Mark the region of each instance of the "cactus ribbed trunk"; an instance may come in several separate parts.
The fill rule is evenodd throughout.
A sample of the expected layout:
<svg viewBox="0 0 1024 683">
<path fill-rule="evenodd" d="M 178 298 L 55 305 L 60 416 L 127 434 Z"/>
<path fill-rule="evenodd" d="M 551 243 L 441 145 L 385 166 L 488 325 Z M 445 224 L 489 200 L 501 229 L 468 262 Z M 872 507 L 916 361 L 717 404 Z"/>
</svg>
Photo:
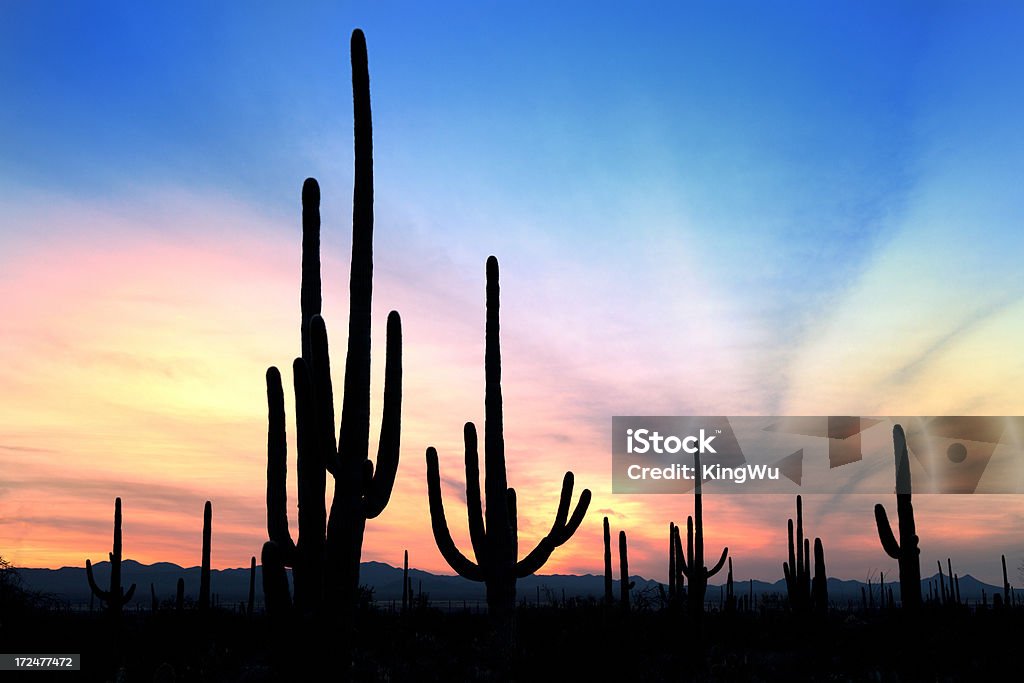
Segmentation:
<svg viewBox="0 0 1024 683">
<path fill-rule="evenodd" d="M 465 579 L 485 582 L 489 612 L 499 623 L 507 623 L 514 607 L 516 580 L 533 574 L 545 564 L 555 548 L 567 542 L 579 526 L 590 502 L 590 490 L 584 490 L 570 519 L 569 512 L 574 481 L 572 471 L 564 475 L 559 504 L 551 530 L 525 558 L 518 560 L 517 512 L 515 491 L 507 486 L 503 432 L 499 311 L 499 275 L 497 258 L 488 257 L 486 268 L 485 391 L 485 467 L 484 506 L 481 499 L 477 434 L 474 423 L 466 423 L 464 430 L 467 505 L 470 539 L 476 559 L 475 564 L 459 551 L 451 537 L 446 520 L 441 493 L 438 454 L 432 446 L 426 451 L 428 494 L 433 535 L 441 554 L 452 568 Z"/>
<path fill-rule="evenodd" d="M 387 322 L 383 408 L 376 464 L 369 457 L 371 321 L 373 258 L 373 181 L 372 130 L 367 53 L 364 34 L 358 29 L 352 33 L 351 50 L 354 121 L 354 169 L 352 251 L 349 290 L 349 321 L 340 431 L 336 428 L 327 331 L 321 313 L 319 185 L 312 177 L 303 185 L 303 241 L 301 298 L 302 356 L 293 363 L 296 421 L 297 470 L 299 507 L 297 542 L 291 539 L 287 515 L 287 462 L 283 392 L 280 373 L 275 367 L 267 371 L 268 414 L 269 418 L 267 483 L 268 541 L 263 550 L 263 581 L 268 613 L 275 615 L 291 606 L 285 567 L 292 567 L 297 612 L 316 621 L 323 616 L 346 632 L 351 628 L 358 591 L 360 561 L 366 521 L 380 515 L 389 502 L 399 464 L 402 390 L 401 322 L 397 312 L 391 310 Z M 326 473 L 333 475 L 335 483 L 329 517 L 325 505 Z"/>
<path fill-rule="evenodd" d="M 95 581 L 90 560 L 86 559 L 86 572 L 88 584 L 93 595 L 107 604 L 108 612 L 112 618 L 117 619 L 121 616 L 123 606 L 129 602 L 134 594 L 136 587 L 134 582 L 126 592 L 121 585 L 122 539 L 122 523 L 121 500 L 118 496 L 115 500 L 113 542 L 112 552 L 108 555 L 111 567 L 109 590 L 101 590 Z"/>
<path fill-rule="evenodd" d="M 204 508 L 204 519 L 202 541 L 202 558 L 200 584 L 199 607 L 202 611 L 210 608 L 210 578 L 211 556 L 211 540 L 212 506 L 210 501 L 206 501 Z"/>
<path fill-rule="evenodd" d="M 894 535 L 884 507 L 880 504 L 876 504 L 875 509 L 876 524 L 881 544 L 888 555 L 899 562 L 901 601 L 904 608 L 912 611 L 921 607 L 921 581 L 919 540 L 917 536 L 911 496 L 911 477 L 910 464 L 903 427 L 895 425 L 893 432 L 896 478 L 898 526 L 900 537 L 898 542 Z"/>
<path fill-rule="evenodd" d="M 627 613 L 630 609 L 630 592 L 635 583 L 629 580 L 628 558 L 627 537 L 625 531 L 620 530 L 618 539 L 619 547 L 620 575 L 620 601 L 622 609 Z"/>
<path fill-rule="evenodd" d="M 676 547 L 677 562 L 682 564 L 682 571 L 689 584 L 689 591 L 687 597 L 687 609 L 693 618 L 700 618 L 703 614 L 708 580 L 720 571 L 725 564 L 728 554 L 728 547 L 724 548 L 720 558 L 714 567 L 709 570 L 705 565 L 704 550 L 702 497 L 702 480 L 699 453 L 694 453 L 694 470 L 697 474 L 694 491 L 694 515 L 687 518 L 687 553 L 683 554 L 680 541 Z"/>
<path fill-rule="evenodd" d="M 614 604 L 613 590 L 612 559 L 609 518 L 604 516 L 603 523 L 604 557 L 604 597 L 606 606 Z"/>
</svg>

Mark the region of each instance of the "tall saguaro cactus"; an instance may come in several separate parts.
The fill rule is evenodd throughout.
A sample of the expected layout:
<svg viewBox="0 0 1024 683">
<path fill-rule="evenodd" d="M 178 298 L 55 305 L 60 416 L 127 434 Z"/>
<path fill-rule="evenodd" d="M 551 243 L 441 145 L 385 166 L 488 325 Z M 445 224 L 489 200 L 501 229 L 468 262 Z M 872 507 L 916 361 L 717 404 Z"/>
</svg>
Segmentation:
<svg viewBox="0 0 1024 683">
<path fill-rule="evenodd" d="M 604 600 L 606 605 L 610 606 L 614 603 L 613 591 L 612 562 L 610 527 L 608 517 L 604 517 L 603 522 L 604 558 Z"/>
<path fill-rule="evenodd" d="M 402 378 L 400 317 L 394 310 L 388 315 L 383 409 L 376 467 L 369 457 L 373 202 L 372 129 L 367 56 L 364 34 L 358 29 L 352 33 L 351 52 L 354 113 L 354 157 L 353 228 L 349 299 L 349 326 L 341 423 L 337 441 L 327 333 L 321 312 L 319 185 L 312 177 L 303 185 L 303 240 L 301 302 L 302 356 L 293 363 L 297 437 L 297 471 L 299 504 L 298 539 L 293 541 L 288 528 L 286 485 L 287 462 L 283 394 L 280 372 L 272 366 L 266 374 L 269 411 L 267 508 L 269 541 L 263 549 L 264 581 L 268 610 L 289 605 L 284 567 L 292 567 L 296 606 L 303 615 L 325 610 L 349 616 L 358 591 L 359 567 L 366 520 L 379 516 L 389 502 L 399 462 Z M 334 496 L 328 517 L 325 504 L 326 472 L 335 478 Z"/>
<path fill-rule="evenodd" d="M 200 582 L 199 605 L 200 610 L 207 610 L 210 606 L 210 585 L 211 551 L 212 506 L 210 501 L 206 501 L 204 508 L 204 520 L 202 542 L 202 558 Z"/>
<path fill-rule="evenodd" d="M 123 606 L 131 600 L 136 589 L 134 582 L 126 592 L 121 584 L 122 540 L 122 524 L 121 499 L 117 496 L 115 503 L 113 542 L 112 551 L 109 555 L 111 569 L 109 590 L 105 591 L 99 588 L 94 578 L 91 562 L 86 559 L 86 571 L 88 583 L 93 594 L 98 598 L 106 603 L 110 614 L 115 617 L 120 616 Z"/>
<path fill-rule="evenodd" d="M 902 605 L 906 608 L 912 610 L 919 608 L 922 602 L 920 584 L 921 580 L 919 540 L 916 531 L 911 495 L 911 474 L 909 457 L 903 428 L 898 423 L 893 429 L 896 481 L 898 524 L 900 539 L 896 540 L 883 504 L 876 504 L 874 509 L 877 528 L 882 547 L 889 556 L 898 561 Z"/>
<path fill-rule="evenodd" d="M 621 597 L 620 604 L 624 612 L 629 612 L 631 606 L 630 599 L 630 592 L 635 586 L 635 582 L 629 579 L 627 537 L 624 530 L 620 530 L 618 539 L 619 543 L 620 573 L 620 593 Z"/>
<path fill-rule="evenodd" d="M 687 519 L 687 551 L 684 556 L 678 531 L 676 535 L 677 568 L 681 563 L 681 571 L 689 582 L 689 592 L 687 596 L 687 606 L 691 615 L 698 617 L 703 613 L 708 580 L 722 569 L 728 556 L 728 547 L 723 548 L 720 559 L 710 570 L 705 566 L 703 524 L 701 468 L 699 454 L 695 452 L 694 456 L 696 476 L 694 494 L 694 515 Z"/>
<path fill-rule="evenodd" d="M 485 489 L 486 513 L 482 512 L 476 427 L 472 422 L 466 423 L 464 430 L 465 450 L 466 494 L 470 536 L 476 562 L 471 561 L 458 550 L 448 529 L 442 499 L 437 451 L 431 446 L 426 451 L 428 493 L 433 535 L 443 557 L 458 574 L 468 579 L 485 582 L 489 612 L 499 619 L 510 613 L 515 603 L 515 580 L 534 574 L 543 566 L 555 548 L 567 542 L 579 526 L 590 503 L 591 493 L 585 489 L 571 517 L 569 513 L 574 481 L 573 472 L 567 472 L 563 480 L 559 505 L 550 531 L 526 557 L 518 561 L 517 511 L 515 491 L 507 486 L 503 432 L 499 327 L 499 291 L 497 259 L 492 256 L 487 259 L 485 379 Z"/>
</svg>

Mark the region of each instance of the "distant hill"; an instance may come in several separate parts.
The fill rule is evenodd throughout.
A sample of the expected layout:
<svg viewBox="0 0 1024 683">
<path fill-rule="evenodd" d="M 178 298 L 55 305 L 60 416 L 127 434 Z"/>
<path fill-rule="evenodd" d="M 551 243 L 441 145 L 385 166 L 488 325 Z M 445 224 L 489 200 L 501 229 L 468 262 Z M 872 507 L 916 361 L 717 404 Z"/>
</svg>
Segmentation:
<svg viewBox="0 0 1024 683">
<path fill-rule="evenodd" d="M 174 599 L 178 577 L 184 578 L 186 598 L 194 600 L 198 595 L 200 567 L 183 568 L 173 563 L 142 564 L 126 559 L 122 564 L 122 582 L 127 586 L 136 582 L 137 588 L 133 603 L 147 610 L 151 604 L 150 583 L 161 602 Z M 559 575 L 530 576 L 517 582 L 518 597 L 532 604 L 539 599 L 541 603 L 568 598 L 602 598 L 604 590 L 603 575 Z M 26 588 L 54 595 L 75 605 L 89 604 L 90 593 L 84 568 L 66 567 L 59 569 L 18 569 Z M 466 601 L 471 603 L 486 600 L 484 585 L 455 576 L 436 575 L 417 569 L 410 569 L 410 578 L 415 592 L 422 590 L 433 601 Z M 366 562 L 361 565 L 361 584 L 372 587 L 376 601 L 402 600 L 402 569 L 378 562 Z M 222 605 L 231 605 L 247 600 L 249 583 L 249 568 L 211 570 L 211 591 Z M 859 604 L 866 582 L 829 578 L 828 585 L 830 600 L 841 605 L 846 603 Z M 989 600 L 1003 589 L 967 575 L 959 578 L 961 600 L 980 603 L 983 589 Z M 738 597 L 751 592 L 760 599 L 773 594 L 784 597 L 786 593 L 784 580 L 771 583 L 757 580 L 737 582 L 734 589 Z M 656 603 L 659 593 L 659 582 L 634 575 L 634 596 L 645 596 Z M 95 578 L 104 589 L 109 583 L 110 562 L 101 562 L 94 565 Z M 722 588 L 716 584 L 708 586 L 708 602 L 717 602 Z M 257 601 L 262 599 L 262 567 L 256 567 Z M 929 581 L 937 583 L 938 574 L 922 579 L 922 593 L 927 598 Z M 886 581 L 886 588 L 892 588 L 895 598 L 899 600 L 899 582 Z M 877 602 L 878 584 L 871 586 Z M 618 580 L 613 586 L 618 597 Z"/>
</svg>

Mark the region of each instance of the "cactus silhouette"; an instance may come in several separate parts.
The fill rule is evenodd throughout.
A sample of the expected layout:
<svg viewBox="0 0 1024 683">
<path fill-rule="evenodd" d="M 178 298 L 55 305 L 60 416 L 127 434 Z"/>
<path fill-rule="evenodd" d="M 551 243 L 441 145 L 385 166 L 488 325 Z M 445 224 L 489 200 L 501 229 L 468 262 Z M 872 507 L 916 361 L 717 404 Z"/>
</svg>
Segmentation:
<svg viewBox="0 0 1024 683">
<path fill-rule="evenodd" d="M 680 532 L 680 528 L 670 521 L 669 560 L 669 599 L 671 604 L 678 604 L 684 596 L 685 581 L 685 577 L 682 570 L 684 559 L 677 553 L 677 549 L 681 549 Z"/>
<path fill-rule="evenodd" d="M 211 540 L 212 506 L 210 501 L 206 501 L 204 508 L 204 516 L 202 546 L 202 558 L 200 582 L 199 605 L 199 609 L 204 610 L 210 608 L 210 571 L 211 549 Z"/>
<path fill-rule="evenodd" d="M 676 537 L 677 568 L 681 563 L 681 571 L 689 582 L 689 592 L 687 596 L 687 607 L 691 615 L 698 617 L 703 614 L 708 579 L 717 574 L 725 564 L 728 554 L 728 547 L 724 548 L 718 561 L 710 570 L 705 566 L 703 524 L 701 471 L 699 453 L 694 453 L 696 478 L 694 492 L 694 515 L 687 518 L 687 541 L 686 554 L 684 555 L 678 531 Z"/>
<path fill-rule="evenodd" d="M 1003 603 L 1008 607 L 1011 603 L 1011 586 L 1008 580 L 1006 565 L 1005 555 L 1001 555 L 1001 559 L 1003 583 Z"/>
<path fill-rule="evenodd" d="M 629 579 L 628 558 L 627 537 L 625 531 L 620 530 L 618 539 L 619 543 L 620 577 L 620 602 L 622 609 L 627 613 L 630 609 L 630 591 L 635 587 L 635 583 Z"/>
<path fill-rule="evenodd" d="M 728 568 L 726 585 L 725 606 L 725 611 L 731 613 L 735 611 L 736 606 L 734 590 L 733 571 L 733 557 L 728 557 Z"/>
<path fill-rule="evenodd" d="M 814 547 L 814 572 L 811 589 L 811 605 L 815 612 L 822 613 L 828 612 L 828 600 L 827 577 L 823 547 L 820 538 L 815 538 Z"/>
<path fill-rule="evenodd" d="M 252 616 L 254 611 L 255 597 L 256 569 L 256 560 L 255 556 L 252 556 L 250 566 L 250 575 L 249 588 L 245 612 L 248 617 Z"/>
<path fill-rule="evenodd" d="M 897 512 L 900 538 L 897 542 L 883 504 L 876 504 L 874 509 L 877 529 L 883 549 L 892 558 L 897 560 L 899 565 L 901 599 L 903 607 L 913 611 L 921 606 L 921 584 L 919 540 L 916 531 L 911 494 L 912 487 L 909 457 L 903 428 L 898 424 L 893 428 L 896 480 Z"/>
<path fill-rule="evenodd" d="M 128 603 L 133 596 L 137 586 L 133 583 L 126 592 L 121 585 L 122 539 L 122 523 L 121 500 L 118 496 L 115 502 L 113 542 L 112 551 L 109 555 L 111 569 L 109 590 L 105 591 L 99 588 L 94 578 L 92 567 L 90 560 L 86 559 L 86 575 L 92 594 L 107 604 L 110 615 L 114 617 L 120 617 L 124 605 Z"/>
<path fill-rule="evenodd" d="M 184 599 L 185 587 L 183 578 L 179 577 L 176 586 L 176 593 L 175 608 L 177 613 L 179 614 L 183 611 L 184 605 Z"/>
<path fill-rule="evenodd" d="M 403 577 L 402 608 L 403 613 L 408 610 L 410 597 L 408 569 L 408 550 L 404 550 Z"/>
<path fill-rule="evenodd" d="M 814 539 L 814 569 L 812 581 L 810 539 L 804 537 L 802 498 L 798 495 L 796 499 L 796 508 L 797 512 L 794 535 L 794 519 L 788 519 L 788 562 L 783 563 L 784 574 L 790 607 L 796 612 L 826 611 L 828 603 L 827 592 L 827 581 L 823 548 L 820 538 Z"/>
<path fill-rule="evenodd" d="M 337 441 L 326 325 L 320 315 L 322 297 L 319 267 L 320 191 L 315 179 L 306 179 L 303 188 L 303 239 L 301 301 L 302 356 L 293 363 L 297 437 L 297 470 L 299 503 L 298 540 L 293 542 L 288 526 L 286 491 L 287 460 L 281 373 L 273 367 L 266 372 L 269 413 L 267 486 L 268 544 L 263 550 L 264 580 L 268 612 L 290 604 L 284 567 L 292 567 L 296 606 L 302 614 L 329 612 L 349 619 L 358 595 L 360 557 L 366 521 L 380 515 L 389 502 L 399 462 L 402 378 L 400 317 L 394 310 L 388 315 L 383 410 L 376 467 L 369 458 L 373 206 L 372 131 L 367 55 L 364 33 L 357 29 L 352 33 L 351 50 L 354 115 L 354 159 L 353 226 L 348 338 L 341 423 Z M 329 471 L 336 481 L 329 518 L 325 506 L 326 475 Z"/>
<path fill-rule="evenodd" d="M 582 521 L 591 500 L 590 490 L 584 490 L 570 518 L 569 513 L 574 481 L 572 471 L 564 475 L 559 504 L 551 530 L 526 557 L 517 561 L 518 541 L 516 499 L 515 491 L 507 486 L 503 432 L 499 327 L 499 275 L 497 258 L 490 256 L 486 265 L 485 425 L 484 429 L 486 518 L 482 512 L 476 428 L 472 422 L 466 423 L 464 430 L 465 450 L 466 495 L 471 543 L 476 557 L 475 563 L 463 555 L 455 545 L 447 525 L 441 494 L 438 454 L 432 446 L 426 452 L 429 505 L 434 539 L 441 553 L 452 569 L 465 578 L 485 582 L 489 612 L 500 619 L 515 606 L 515 580 L 534 574 L 542 567 L 556 548 L 568 541 Z"/>
<path fill-rule="evenodd" d="M 604 558 L 604 600 L 606 605 L 610 605 L 614 603 L 613 590 L 612 565 L 612 559 L 610 543 L 610 529 L 608 517 L 604 517 L 603 522 Z"/>
</svg>

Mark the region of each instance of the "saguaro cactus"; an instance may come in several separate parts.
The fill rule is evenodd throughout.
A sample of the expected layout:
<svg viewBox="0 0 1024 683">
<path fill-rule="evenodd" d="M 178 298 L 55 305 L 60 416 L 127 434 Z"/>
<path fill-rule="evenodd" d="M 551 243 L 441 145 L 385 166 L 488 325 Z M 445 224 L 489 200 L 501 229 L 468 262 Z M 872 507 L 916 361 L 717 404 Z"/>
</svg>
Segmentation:
<svg viewBox="0 0 1024 683">
<path fill-rule="evenodd" d="M 888 555 L 898 561 L 902 606 L 911 610 L 921 607 L 921 583 L 919 541 L 916 531 L 911 495 L 911 474 L 909 457 L 903 428 L 897 424 L 893 431 L 895 461 L 897 506 L 900 540 L 896 540 L 883 504 L 876 504 L 874 511 L 879 537 L 883 548 Z"/>
<path fill-rule="evenodd" d="M 383 410 L 376 468 L 369 458 L 373 202 L 372 131 L 367 54 L 364 34 L 356 29 L 351 40 L 355 159 L 348 340 L 341 425 L 336 442 L 334 437 L 335 419 L 326 326 L 321 316 L 321 287 L 319 267 L 320 191 L 315 179 L 307 179 L 303 187 L 303 244 L 301 298 L 303 356 L 293 363 L 296 410 L 299 513 L 299 539 L 293 542 L 288 528 L 286 490 L 286 449 L 283 397 L 279 370 L 271 367 L 266 374 L 269 411 L 267 500 L 269 547 L 263 548 L 264 590 L 268 592 L 268 610 L 287 605 L 285 565 L 293 568 L 296 607 L 304 614 L 326 611 L 349 616 L 358 592 L 359 567 L 366 520 L 379 516 L 389 502 L 399 462 L 402 376 L 400 318 L 395 310 L 388 315 Z M 325 506 L 326 472 L 335 477 L 335 489 L 329 518 Z"/>
<path fill-rule="evenodd" d="M 408 568 L 408 550 L 404 550 L 403 577 L 402 608 L 403 614 L 407 611 L 409 607 L 410 598 Z"/>
<path fill-rule="evenodd" d="M 796 534 L 794 538 L 794 519 L 788 519 L 788 562 L 783 563 L 784 573 L 788 596 L 791 609 L 798 612 L 802 611 L 809 606 L 810 590 L 810 554 L 805 551 L 805 545 L 808 550 L 810 545 L 805 543 L 803 531 L 802 498 L 798 495 L 796 499 Z"/>
<path fill-rule="evenodd" d="M 629 579 L 627 537 L 624 530 L 620 530 L 618 539 L 619 543 L 620 577 L 620 602 L 622 609 L 627 613 L 630 609 L 630 591 L 635 587 L 635 583 Z"/>
<path fill-rule="evenodd" d="M 252 616 L 254 611 L 255 597 L 256 560 L 255 556 L 252 556 L 250 566 L 250 575 L 249 588 L 246 607 L 246 614 L 248 617 Z"/>
<path fill-rule="evenodd" d="M 728 554 L 728 547 L 723 548 L 721 556 L 717 563 L 709 570 L 705 565 L 704 549 L 701 470 L 699 454 L 695 452 L 694 457 L 696 476 L 694 494 L 694 515 L 687 519 L 687 551 L 684 556 L 678 531 L 676 535 L 677 566 L 682 564 L 682 571 L 689 583 L 689 592 L 687 596 L 688 611 L 693 615 L 699 617 L 703 612 L 708 579 L 717 574 L 725 564 Z"/>
<path fill-rule="evenodd" d="M 563 480 L 559 505 L 550 531 L 526 557 L 517 561 L 518 553 L 517 515 L 515 491 L 507 486 L 503 433 L 499 323 L 499 305 L 498 260 L 492 256 L 487 261 L 485 378 L 485 480 L 486 518 L 482 512 L 476 428 L 472 422 L 466 423 L 464 430 L 467 505 L 471 541 L 476 559 L 475 563 L 464 556 L 455 545 L 446 522 L 441 492 L 438 456 L 435 448 L 429 447 L 426 452 L 428 492 L 433 534 L 442 556 L 457 573 L 470 580 L 485 582 L 489 610 L 496 618 L 509 613 L 515 605 L 515 580 L 533 574 L 542 567 L 556 547 L 568 541 L 582 521 L 590 502 L 591 492 L 584 489 L 570 519 L 569 513 L 574 481 L 572 472 L 567 472 Z"/>
<path fill-rule="evenodd" d="M 202 558 L 200 582 L 199 605 L 199 610 L 207 610 L 210 606 L 210 578 L 211 544 L 212 506 L 210 501 L 206 501 L 204 508 L 204 518 L 202 544 Z"/>
<path fill-rule="evenodd" d="M 613 592 L 612 563 L 609 518 L 604 516 L 603 523 L 604 557 L 604 580 L 605 604 L 610 605 L 614 603 Z"/>
<path fill-rule="evenodd" d="M 804 536 L 802 498 L 798 495 L 796 499 L 796 520 L 794 536 L 794 519 L 788 519 L 788 562 L 783 563 L 785 579 L 790 607 L 795 612 L 826 611 L 828 603 L 827 592 L 827 578 L 825 574 L 825 565 L 823 548 L 820 538 L 814 538 L 814 569 L 812 581 L 810 538 Z"/>
<path fill-rule="evenodd" d="M 121 585 L 122 539 L 122 524 L 121 499 L 117 496 L 115 503 L 113 542 L 113 547 L 109 557 L 111 568 L 109 590 L 105 591 L 99 588 L 94 578 L 92 567 L 90 560 L 86 559 L 86 570 L 87 578 L 92 594 L 107 604 L 109 612 L 114 617 L 120 616 L 123 606 L 131 600 L 137 587 L 134 582 L 126 592 Z"/>
<path fill-rule="evenodd" d="M 811 589 L 811 601 L 813 609 L 819 613 L 823 613 L 827 612 L 828 606 L 828 600 L 827 577 L 823 547 L 820 538 L 815 538 L 814 547 L 814 572 Z"/>
</svg>

